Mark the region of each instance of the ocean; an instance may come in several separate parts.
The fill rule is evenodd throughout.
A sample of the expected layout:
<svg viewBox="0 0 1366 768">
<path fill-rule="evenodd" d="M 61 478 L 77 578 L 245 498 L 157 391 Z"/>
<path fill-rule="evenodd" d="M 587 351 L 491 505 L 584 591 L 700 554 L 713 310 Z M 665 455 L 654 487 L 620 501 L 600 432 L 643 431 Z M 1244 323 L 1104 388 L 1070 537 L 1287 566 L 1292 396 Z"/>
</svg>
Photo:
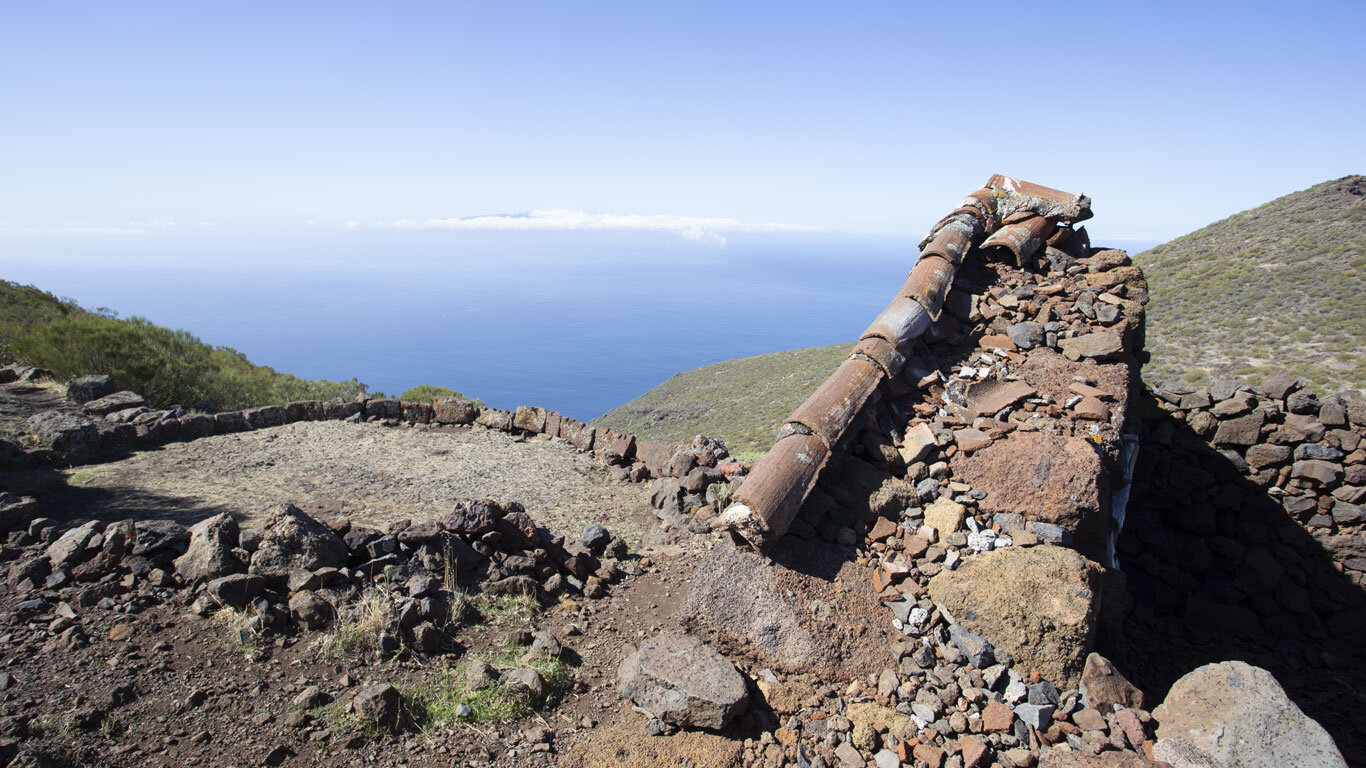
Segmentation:
<svg viewBox="0 0 1366 768">
<path fill-rule="evenodd" d="M 404 232 L 364 230 L 344 233 L 287 233 L 271 238 L 129 236 L 5 243 L 0 258 L 0 276 L 75 299 L 87 307 L 105 307 L 193 333 L 207 343 L 236 348 L 254 362 L 307 378 L 359 379 L 372 389 L 395 395 L 417 384 L 441 384 L 500 408 L 537 404 L 586 421 L 636 397 L 680 371 L 719 361 L 786 349 L 854 341 L 900 286 L 915 257 L 916 238 L 819 233 L 729 235 L 724 245 L 657 233 L 567 232 Z"/>
</svg>

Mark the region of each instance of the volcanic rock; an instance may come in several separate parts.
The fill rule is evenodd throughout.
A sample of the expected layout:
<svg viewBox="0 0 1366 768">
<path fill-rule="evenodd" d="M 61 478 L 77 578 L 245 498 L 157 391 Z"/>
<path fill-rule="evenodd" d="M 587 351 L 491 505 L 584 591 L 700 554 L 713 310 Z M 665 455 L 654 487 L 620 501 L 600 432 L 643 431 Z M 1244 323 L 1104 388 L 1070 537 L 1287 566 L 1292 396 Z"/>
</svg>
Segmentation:
<svg viewBox="0 0 1366 768">
<path fill-rule="evenodd" d="M 205 581 L 245 570 L 233 551 L 239 539 L 239 529 L 236 521 L 227 513 L 221 513 L 197 523 L 189 529 L 190 541 L 187 551 L 174 562 L 175 572 L 186 582 Z"/>
<path fill-rule="evenodd" d="M 1025 548 L 1010 547 L 968 558 L 955 570 L 945 570 L 930 580 L 929 593 L 943 611 L 971 632 L 984 638 L 999 651 L 1008 652 L 1022 669 L 1036 672 L 1063 688 L 1077 686 L 1094 636 L 1101 568 L 1070 549 L 1048 545 Z"/>
<path fill-rule="evenodd" d="M 642 642 L 638 650 L 624 659 L 618 669 L 617 682 L 620 692 L 637 705 L 665 721 L 679 726 L 721 729 L 743 711 L 749 699 L 744 680 L 729 661 L 696 637 L 665 632 Z"/>
<path fill-rule="evenodd" d="M 1346 765 L 1331 736 L 1315 721 L 1304 714 L 1267 670 L 1238 661 L 1228 661 L 1200 667 L 1177 680 L 1152 716 L 1159 722 L 1158 739 L 1181 738 L 1225 764 L 1258 768 L 1284 765 L 1286 756 L 1294 756 L 1294 765 L 1321 768 L 1338 768 Z"/>
<path fill-rule="evenodd" d="M 275 508 L 266 518 L 263 526 L 261 542 L 251 557 L 249 572 L 264 577 L 269 581 L 284 584 L 292 570 L 299 569 L 312 571 L 324 567 L 343 568 L 347 562 L 347 548 L 341 538 L 329 528 L 290 504 L 284 504 Z"/>
</svg>

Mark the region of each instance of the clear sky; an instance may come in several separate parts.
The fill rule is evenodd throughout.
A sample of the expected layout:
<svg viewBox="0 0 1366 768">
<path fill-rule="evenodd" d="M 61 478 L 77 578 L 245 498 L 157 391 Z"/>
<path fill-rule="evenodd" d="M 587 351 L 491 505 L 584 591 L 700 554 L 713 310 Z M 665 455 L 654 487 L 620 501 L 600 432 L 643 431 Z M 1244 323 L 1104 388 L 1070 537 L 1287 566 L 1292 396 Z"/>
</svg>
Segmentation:
<svg viewBox="0 0 1366 768">
<path fill-rule="evenodd" d="M 537 211 L 541 227 L 664 229 L 702 240 L 724 231 L 802 228 L 916 234 L 995 171 L 1093 196 L 1104 235 L 1160 241 L 1313 183 L 1366 170 L 1366 82 L 1360 54 L 1366 3 L 1207 3 L 689 2 L 685 3 L 505 2 L 5 2 L 0 9 L 0 240 L 22 232 L 24 241 L 145 235 L 270 237 L 273 233 L 377 226 L 460 227 L 462 218 Z"/>
</svg>

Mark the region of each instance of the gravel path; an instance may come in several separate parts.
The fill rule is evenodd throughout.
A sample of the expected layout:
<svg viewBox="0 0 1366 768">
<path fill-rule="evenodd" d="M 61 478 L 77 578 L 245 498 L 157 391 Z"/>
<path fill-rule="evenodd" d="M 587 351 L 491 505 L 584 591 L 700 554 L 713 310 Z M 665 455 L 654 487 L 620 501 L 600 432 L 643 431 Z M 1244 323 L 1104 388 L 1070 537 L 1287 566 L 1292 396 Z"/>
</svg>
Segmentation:
<svg viewBox="0 0 1366 768">
<path fill-rule="evenodd" d="M 523 440 L 501 432 L 476 428 L 454 433 L 337 422 L 302 422 L 274 428 L 172 444 L 110 463 L 82 466 L 65 472 L 64 484 L 51 476 L 33 480 L 42 496 L 44 515 L 71 517 L 169 517 L 186 523 L 225 509 L 251 519 L 273 504 L 290 501 L 309 511 L 347 516 L 372 525 L 400 518 L 425 519 L 444 514 L 455 499 L 485 497 L 522 503 L 535 520 L 556 532 L 577 535 L 586 522 L 599 522 L 633 542 L 650 519 L 647 486 L 614 481 L 600 463 L 559 440 Z"/>
</svg>

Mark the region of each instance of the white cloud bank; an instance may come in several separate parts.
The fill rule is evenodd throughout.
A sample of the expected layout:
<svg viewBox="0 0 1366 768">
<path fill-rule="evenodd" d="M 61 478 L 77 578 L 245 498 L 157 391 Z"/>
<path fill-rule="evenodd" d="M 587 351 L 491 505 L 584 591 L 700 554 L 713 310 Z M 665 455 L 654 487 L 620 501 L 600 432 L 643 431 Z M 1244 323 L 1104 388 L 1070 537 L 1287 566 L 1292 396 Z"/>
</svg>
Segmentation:
<svg viewBox="0 0 1366 768">
<path fill-rule="evenodd" d="M 670 233 L 687 239 L 725 245 L 724 233 L 771 233 L 820 231 L 815 227 L 788 224 L 747 222 L 728 218 L 708 218 L 661 214 L 632 214 L 594 213 L 565 209 L 547 209 L 515 214 L 500 214 L 461 218 L 437 218 L 424 220 L 400 219 L 386 226 L 398 229 L 459 230 L 627 231 L 649 231 Z M 355 228 L 355 222 L 347 222 L 349 228 Z"/>
</svg>

